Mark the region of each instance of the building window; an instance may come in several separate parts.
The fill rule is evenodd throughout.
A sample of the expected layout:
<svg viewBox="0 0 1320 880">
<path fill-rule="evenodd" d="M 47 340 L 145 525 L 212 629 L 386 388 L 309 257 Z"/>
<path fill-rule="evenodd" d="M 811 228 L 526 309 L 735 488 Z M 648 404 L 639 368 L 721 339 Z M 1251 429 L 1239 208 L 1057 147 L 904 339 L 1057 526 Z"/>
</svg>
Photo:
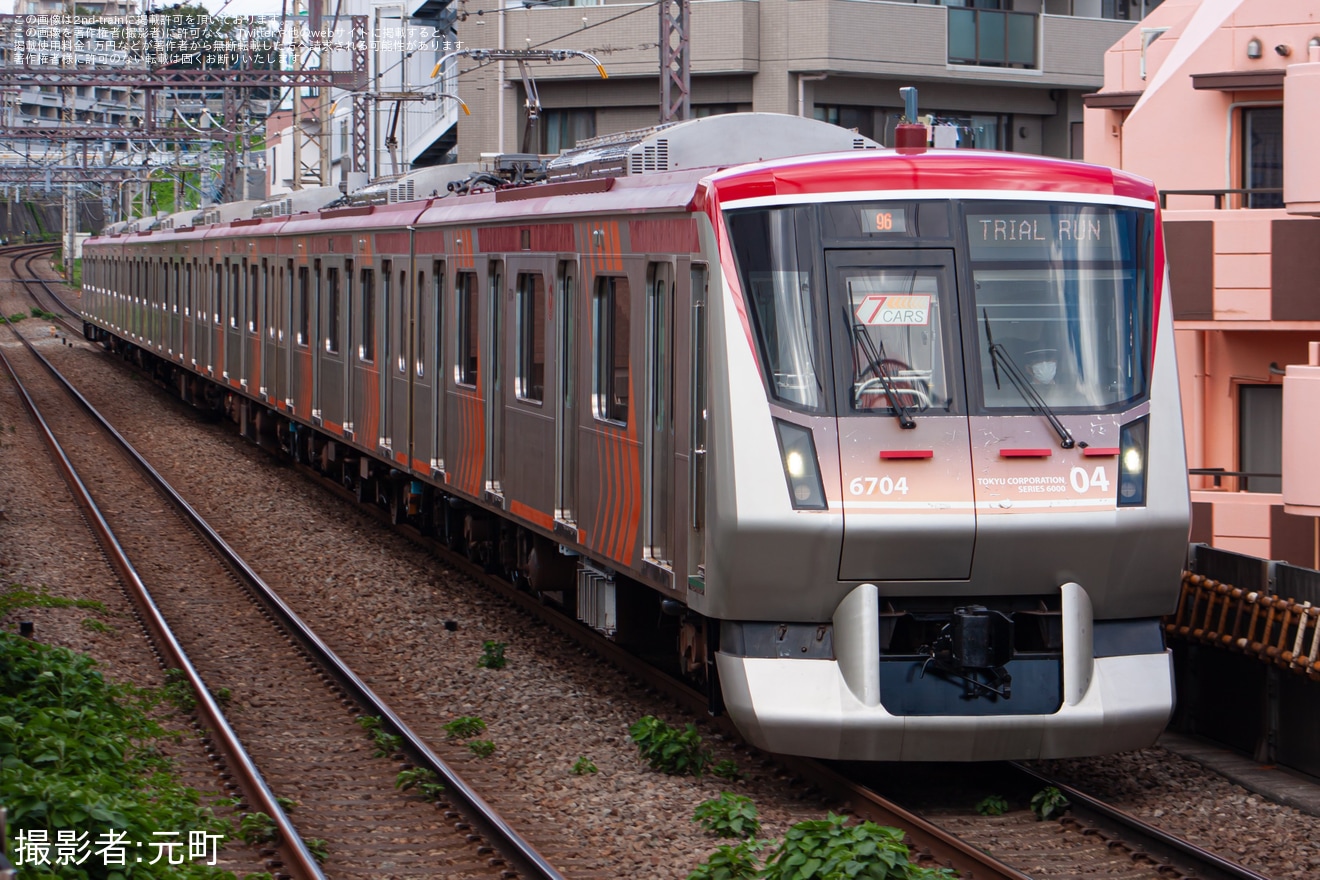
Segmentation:
<svg viewBox="0 0 1320 880">
<path fill-rule="evenodd" d="M 623 277 L 603 277 L 598 279 L 593 304 L 593 336 L 595 344 L 595 354 L 593 374 L 593 405 L 596 418 L 625 425 L 628 419 L 630 370 L 629 357 L 630 321 L 631 304 L 628 280 Z"/>
<path fill-rule="evenodd" d="M 855 106 L 816 104 L 813 112 L 814 118 L 848 129 L 853 130 L 865 137 L 874 139 L 874 122 L 875 112 L 874 108 Z"/>
<path fill-rule="evenodd" d="M 1037 53 L 1036 42 L 1038 18 L 1037 13 L 1002 11 L 994 0 L 989 3 L 979 1 L 959 4 L 962 8 L 950 8 L 948 13 L 947 36 L 947 61 L 952 64 L 1033 69 L 1037 67 Z"/>
<path fill-rule="evenodd" d="M 931 138 L 936 148 L 1007 150 L 1008 116 L 1001 114 L 967 114 L 954 112 L 936 111 L 922 117 L 923 121 L 931 123 Z M 895 111 L 886 116 L 884 144 L 893 145 L 896 127 L 902 120 L 902 113 Z"/>
<path fill-rule="evenodd" d="M 573 147 L 581 140 L 595 136 L 596 132 L 596 118 L 594 109 L 582 110 L 547 110 L 543 112 L 540 121 L 542 134 L 541 152 L 547 154 L 556 154 Z"/>
<path fill-rule="evenodd" d="M 1242 385 L 1238 387 L 1239 401 L 1239 468 L 1243 473 L 1270 475 L 1243 477 L 1239 487 L 1246 492 L 1281 493 L 1283 397 L 1282 384 L 1268 385 Z"/>
<path fill-rule="evenodd" d="M 739 112 L 739 107 L 735 104 L 709 104 L 705 105 L 695 105 L 691 108 L 693 118 L 705 118 L 720 115 L 730 114 Z"/>
<path fill-rule="evenodd" d="M 476 387 L 478 378 L 479 356 L 478 313 L 477 280 L 475 274 L 466 272 L 457 274 L 455 287 L 457 310 L 457 321 L 458 339 L 456 373 L 456 381 L 460 384 Z"/>
<path fill-rule="evenodd" d="M 546 290 L 543 276 L 537 272 L 518 275 L 516 308 L 518 345 L 517 350 L 516 378 L 517 394 L 519 399 L 537 402 L 544 401 L 544 393 L 546 318 Z"/>
<path fill-rule="evenodd" d="M 1277 190 L 1277 192 L 1252 192 L 1247 195 L 1247 208 L 1283 208 L 1283 121 L 1282 106 L 1268 107 L 1244 108 L 1242 112 L 1243 126 L 1243 188 L 1250 190 Z"/>
</svg>

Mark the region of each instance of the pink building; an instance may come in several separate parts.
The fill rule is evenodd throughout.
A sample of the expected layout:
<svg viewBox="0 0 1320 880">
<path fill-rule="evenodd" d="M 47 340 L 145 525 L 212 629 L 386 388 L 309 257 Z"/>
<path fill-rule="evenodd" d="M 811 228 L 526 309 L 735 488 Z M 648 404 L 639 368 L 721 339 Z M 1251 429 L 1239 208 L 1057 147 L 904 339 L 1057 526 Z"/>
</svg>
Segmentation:
<svg viewBox="0 0 1320 880">
<path fill-rule="evenodd" d="M 1105 54 L 1105 88 L 1085 97 L 1085 160 L 1118 167 L 1152 178 L 1163 193 L 1165 226 L 1193 501 L 1193 538 L 1227 550 L 1314 567 L 1318 554 L 1315 519 L 1285 513 L 1281 494 L 1283 370 L 1288 364 L 1307 364 L 1308 341 L 1320 339 L 1320 82 L 1320 4 L 1312 0 L 1166 0 Z M 1212 467 L 1231 474 L 1217 478 L 1194 473 Z M 1320 431 L 1311 465 L 1320 470 Z"/>
</svg>

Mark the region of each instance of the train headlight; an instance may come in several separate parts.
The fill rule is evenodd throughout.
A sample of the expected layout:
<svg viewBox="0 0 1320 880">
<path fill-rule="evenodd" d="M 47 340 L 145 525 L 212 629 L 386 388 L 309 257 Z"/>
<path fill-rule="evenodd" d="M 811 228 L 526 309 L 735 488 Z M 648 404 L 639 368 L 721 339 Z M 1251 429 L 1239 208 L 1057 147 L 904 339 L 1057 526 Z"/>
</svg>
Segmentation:
<svg viewBox="0 0 1320 880">
<path fill-rule="evenodd" d="M 828 505 L 825 498 L 812 433 L 809 429 L 783 421 L 775 420 L 783 465 L 793 507 L 797 509 L 826 509 Z"/>
<path fill-rule="evenodd" d="M 1117 504 L 1121 506 L 1140 506 L 1146 504 L 1146 473 L 1148 429 L 1148 418 L 1142 418 L 1124 426 L 1121 430 L 1119 480 Z"/>
</svg>

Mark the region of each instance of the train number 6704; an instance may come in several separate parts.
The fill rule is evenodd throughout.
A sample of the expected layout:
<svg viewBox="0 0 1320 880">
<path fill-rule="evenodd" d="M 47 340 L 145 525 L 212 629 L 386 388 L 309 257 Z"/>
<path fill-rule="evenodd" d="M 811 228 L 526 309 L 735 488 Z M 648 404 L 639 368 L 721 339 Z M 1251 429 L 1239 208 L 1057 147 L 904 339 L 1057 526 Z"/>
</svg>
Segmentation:
<svg viewBox="0 0 1320 880">
<path fill-rule="evenodd" d="M 849 488 L 852 495 L 872 495 L 878 493 L 887 496 L 897 493 L 904 496 L 909 492 L 906 477 L 901 477 L 896 481 L 888 476 L 878 478 L 874 477 L 857 477 L 850 482 Z"/>
</svg>

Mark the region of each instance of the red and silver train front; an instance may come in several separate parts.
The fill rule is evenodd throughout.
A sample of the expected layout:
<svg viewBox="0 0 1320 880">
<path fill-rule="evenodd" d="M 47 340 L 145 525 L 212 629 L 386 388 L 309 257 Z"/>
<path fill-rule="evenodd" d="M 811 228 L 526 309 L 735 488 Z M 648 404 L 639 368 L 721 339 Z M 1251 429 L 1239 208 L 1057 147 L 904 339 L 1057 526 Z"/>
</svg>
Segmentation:
<svg viewBox="0 0 1320 880">
<path fill-rule="evenodd" d="M 1171 320 L 1154 188 L 1110 169 L 1002 154 L 887 154 L 787 161 L 726 171 L 707 180 L 705 205 L 720 247 L 723 288 L 710 295 L 707 527 L 704 591 L 691 595 L 693 608 L 722 621 L 717 663 L 727 709 L 751 742 L 770 751 L 866 760 L 980 760 L 1096 754 L 1146 746 L 1161 732 L 1172 709 L 1171 669 L 1158 618 L 1175 607 L 1187 541 L 1189 506 Z"/>
</svg>

